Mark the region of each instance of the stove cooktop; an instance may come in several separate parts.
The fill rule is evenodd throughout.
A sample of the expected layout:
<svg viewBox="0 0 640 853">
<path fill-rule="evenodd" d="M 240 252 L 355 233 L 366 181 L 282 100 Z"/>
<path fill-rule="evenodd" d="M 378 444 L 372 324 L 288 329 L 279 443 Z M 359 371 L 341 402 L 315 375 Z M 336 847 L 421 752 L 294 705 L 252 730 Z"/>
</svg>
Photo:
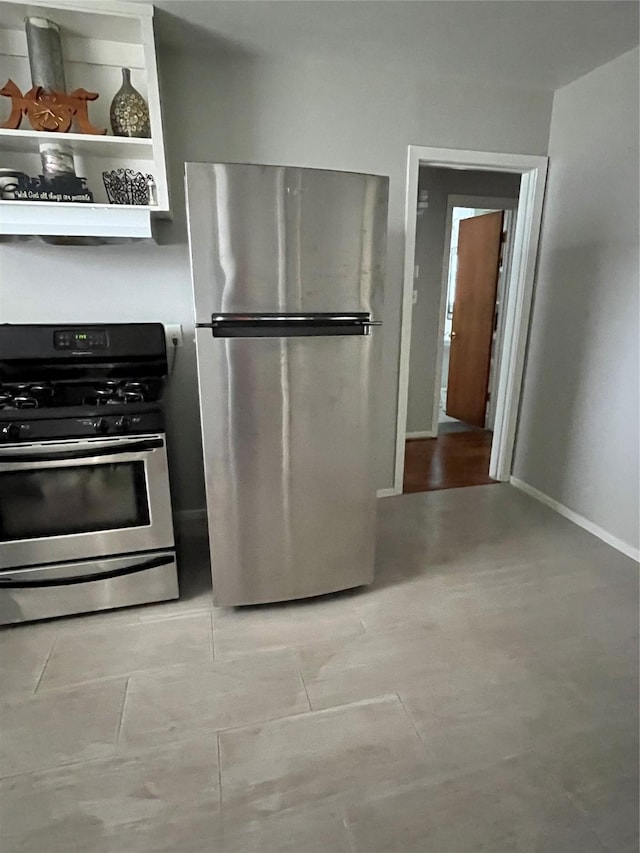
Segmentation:
<svg viewBox="0 0 640 853">
<path fill-rule="evenodd" d="M 103 379 L 96 381 L 68 381 L 48 382 L 44 381 L 4 383 L 0 384 L 0 411 L 15 410 L 22 412 L 26 416 L 28 411 L 44 409 L 58 409 L 81 406 L 98 407 L 124 406 L 138 403 L 156 402 L 160 399 L 162 388 L 162 380 L 152 377 L 135 377 L 137 378 Z"/>
<path fill-rule="evenodd" d="M 164 330 L 158 323 L 60 326 L 0 324 L 0 442 L 96 435 L 120 435 L 128 433 L 157 432 L 163 429 L 161 398 L 168 367 Z"/>
</svg>

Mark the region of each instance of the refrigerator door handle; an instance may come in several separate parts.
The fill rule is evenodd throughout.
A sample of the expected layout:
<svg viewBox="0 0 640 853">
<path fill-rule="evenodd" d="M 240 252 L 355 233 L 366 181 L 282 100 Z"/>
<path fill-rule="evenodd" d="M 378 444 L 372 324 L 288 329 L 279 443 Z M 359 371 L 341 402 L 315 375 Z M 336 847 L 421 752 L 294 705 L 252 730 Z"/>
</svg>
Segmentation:
<svg viewBox="0 0 640 853">
<path fill-rule="evenodd" d="M 293 322 L 316 323 L 363 323 L 379 325 L 381 321 L 375 321 L 371 319 L 369 314 L 364 312 L 352 313 L 334 313 L 317 312 L 304 314 L 288 313 L 236 313 L 216 314 L 212 315 L 211 324 L 196 324 L 200 326 L 218 325 L 229 323 L 262 323 L 279 322 L 286 323 Z"/>
<path fill-rule="evenodd" d="M 368 313 L 340 313 L 286 314 L 267 313 L 257 314 L 213 314 L 210 323 L 197 323 L 196 328 L 210 328 L 214 337 L 255 337 L 368 335 L 371 327 L 382 325 L 381 321 L 372 320 Z"/>
</svg>

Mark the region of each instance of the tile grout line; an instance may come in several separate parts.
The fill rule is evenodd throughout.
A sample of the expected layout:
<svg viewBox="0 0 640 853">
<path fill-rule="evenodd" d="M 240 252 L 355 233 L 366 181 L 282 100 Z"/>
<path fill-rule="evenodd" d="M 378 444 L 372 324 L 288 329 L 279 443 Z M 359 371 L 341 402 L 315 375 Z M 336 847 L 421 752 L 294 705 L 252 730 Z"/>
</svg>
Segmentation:
<svg viewBox="0 0 640 853">
<path fill-rule="evenodd" d="M 216 732 L 217 753 L 218 767 L 218 773 L 219 791 L 218 795 L 219 805 L 219 812 L 220 826 L 223 837 L 224 837 L 224 820 L 223 809 L 222 786 L 222 772 L 221 755 L 220 736 L 220 732 Z"/>
<path fill-rule="evenodd" d="M 45 774 L 55 772 L 62 768 L 66 768 L 83 765 L 89 765 L 99 763 L 112 756 L 95 756 L 97 757 L 86 759 L 73 759 L 53 765 L 31 769 L 21 770 L 4 775 L 0 775 L 0 781 L 5 781 L 22 777 L 29 777 L 38 774 Z"/>
<path fill-rule="evenodd" d="M 39 695 L 45 695 L 49 696 L 81 688 L 97 686 L 120 680 L 126 679 L 132 676 L 154 676 L 167 672 L 169 677 L 176 672 L 182 669 L 186 670 L 210 665 L 209 660 L 205 663 L 199 664 L 173 664 L 166 667 L 156 667 L 152 669 L 132 670 L 125 672 L 116 673 L 111 675 L 104 675 L 86 679 L 82 681 L 65 683 L 43 689 Z"/>
<path fill-rule="evenodd" d="M 209 613 L 209 618 L 211 634 L 211 646 L 212 662 L 216 662 L 215 642 L 214 625 L 214 615 L 212 609 Z"/>
<path fill-rule="evenodd" d="M 229 726 L 215 730 L 219 734 L 225 734 L 267 725 L 287 720 L 294 721 L 308 714 L 328 714 L 348 708 L 355 705 L 372 704 L 385 700 L 398 698 L 397 694 L 388 693 L 376 696 L 345 702 L 338 705 L 334 705 L 323 708 L 304 710 L 273 717 L 266 718 L 252 722 L 244 723 L 238 726 Z"/>
<path fill-rule="evenodd" d="M 153 625 L 161 623 L 196 617 L 202 615 L 206 615 L 210 613 L 210 607 L 204 607 L 165 614 L 158 614 L 145 616 L 144 613 L 139 615 L 137 621 L 129 624 L 138 626 L 141 625 Z"/>
<path fill-rule="evenodd" d="M 396 692 L 395 696 L 396 695 L 406 716 L 418 739 L 422 745 L 426 746 L 424 741 L 418 730 L 412 717 L 409 713 L 400 694 Z"/>
<path fill-rule="evenodd" d="M 46 669 L 52 656 L 53 652 L 58 640 L 59 636 L 57 632 L 54 636 L 52 644 L 41 672 L 33 692 L 32 696 L 35 696 L 39 688 L 44 675 Z"/>
<path fill-rule="evenodd" d="M 177 740 L 168 742 L 162 742 L 156 745 L 152 744 L 144 746 L 135 745 L 125 754 L 98 755 L 90 758 L 74 758 L 67 760 L 63 760 L 59 763 L 42 767 L 20 770 L 4 775 L 0 774 L 0 781 L 5 781 L 22 777 L 28 777 L 38 774 L 45 774 L 54 773 L 63 768 L 69 768 L 96 765 L 122 757 L 138 760 L 144 760 L 147 756 L 170 749 L 172 747 L 190 742 L 190 740 L 197 739 L 200 735 L 186 736 Z M 210 732 L 201 732 L 202 738 Z M 217 736 L 219 732 L 213 731 L 211 733 Z"/>
<path fill-rule="evenodd" d="M 340 794 L 336 796 L 336 806 L 342 822 L 349 847 L 351 853 L 358 853 L 357 843 L 352 828 L 352 824 L 348 819 L 345 809 L 345 805 Z"/>
<path fill-rule="evenodd" d="M 314 710 L 311 704 L 306 683 L 304 677 L 301 666 L 299 653 L 297 648 L 293 650 L 296 662 L 297 670 L 306 696 L 307 702 L 309 706 L 309 712 Z"/>
<path fill-rule="evenodd" d="M 130 676 L 127 676 L 119 718 L 115 741 L 114 745 L 116 754 L 118 752 L 120 744 L 120 739 L 124 717 L 125 706 L 129 690 Z"/>
</svg>

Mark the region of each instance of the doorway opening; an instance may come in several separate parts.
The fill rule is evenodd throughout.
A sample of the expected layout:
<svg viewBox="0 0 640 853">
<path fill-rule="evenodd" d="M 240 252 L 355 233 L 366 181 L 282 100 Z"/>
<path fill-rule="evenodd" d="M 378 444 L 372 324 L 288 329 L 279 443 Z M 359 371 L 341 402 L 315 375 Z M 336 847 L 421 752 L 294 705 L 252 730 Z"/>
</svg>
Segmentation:
<svg viewBox="0 0 640 853">
<path fill-rule="evenodd" d="M 547 161 L 544 157 L 408 147 L 405 271 L 394 492 L 453 487 L 508 480 L 510 474 Z"/>
<path fill-rule="evenodd" d="M 420 265 L 416 264 L 416 288 L 436 287 L 440 282 L 438 336 L 432 409 L 416 398 L 426 386 L 428 393 L 432 379 L 428 366 L 416 361 L 417 347 L 412 352 L 409 383 L 409 422 L 423 418 L 427 430 L 407 434 L 403 492 L 413 492 L 495 483 L 489 474 L 495 407 L 493 403 L 501 342 L 504 292 L 519 190 L 519 177 L 491 172 L 466 172 L 422 168 L 420 172 L 420 183 L 431 188 L 432 206 L 428 213 L 420 210 L 416 227 L 416 258 L 422 259 L 444 232 L 441 270 L 431 269 L 420 275 Z M 414 302 L 413 335 L 429 333 L 430 316 L 417 312 L 420 291 Z M 460 188 L 479 187 L 494 195 L 480 196 L 443 194 L 452 187 Z M 509 194 L 501 198 L 496 192 Z"/>
</svg>

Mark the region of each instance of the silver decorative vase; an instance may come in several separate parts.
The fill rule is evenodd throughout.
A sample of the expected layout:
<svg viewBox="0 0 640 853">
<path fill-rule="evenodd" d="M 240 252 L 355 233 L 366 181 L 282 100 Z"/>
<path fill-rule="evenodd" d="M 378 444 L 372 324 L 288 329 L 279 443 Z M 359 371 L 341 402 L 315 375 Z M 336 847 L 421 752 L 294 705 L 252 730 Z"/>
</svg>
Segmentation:
<svg viewBox="0 0 640 853">
<path fill-rule="evenodd" d="M 45 18 L 29 16 L 24 19 L 32 84 L 48 91 L 66 92 L 66 86 L 59 24 Z M 39 144 L 43 175 L 47 180 L 66 175 L 76 175 L 72 145 L 58 141 Z"/>
<path fill-rule="evenodd" d="M 141 94 L 131 85 L 131 73 L 129 68 L 122 68 L 123 84 L 112 100 L 110 107 L 110 121 L 114 136 L 145 138 L 150 138 L 150 123 L 148 106 Z"/>
</svg>

